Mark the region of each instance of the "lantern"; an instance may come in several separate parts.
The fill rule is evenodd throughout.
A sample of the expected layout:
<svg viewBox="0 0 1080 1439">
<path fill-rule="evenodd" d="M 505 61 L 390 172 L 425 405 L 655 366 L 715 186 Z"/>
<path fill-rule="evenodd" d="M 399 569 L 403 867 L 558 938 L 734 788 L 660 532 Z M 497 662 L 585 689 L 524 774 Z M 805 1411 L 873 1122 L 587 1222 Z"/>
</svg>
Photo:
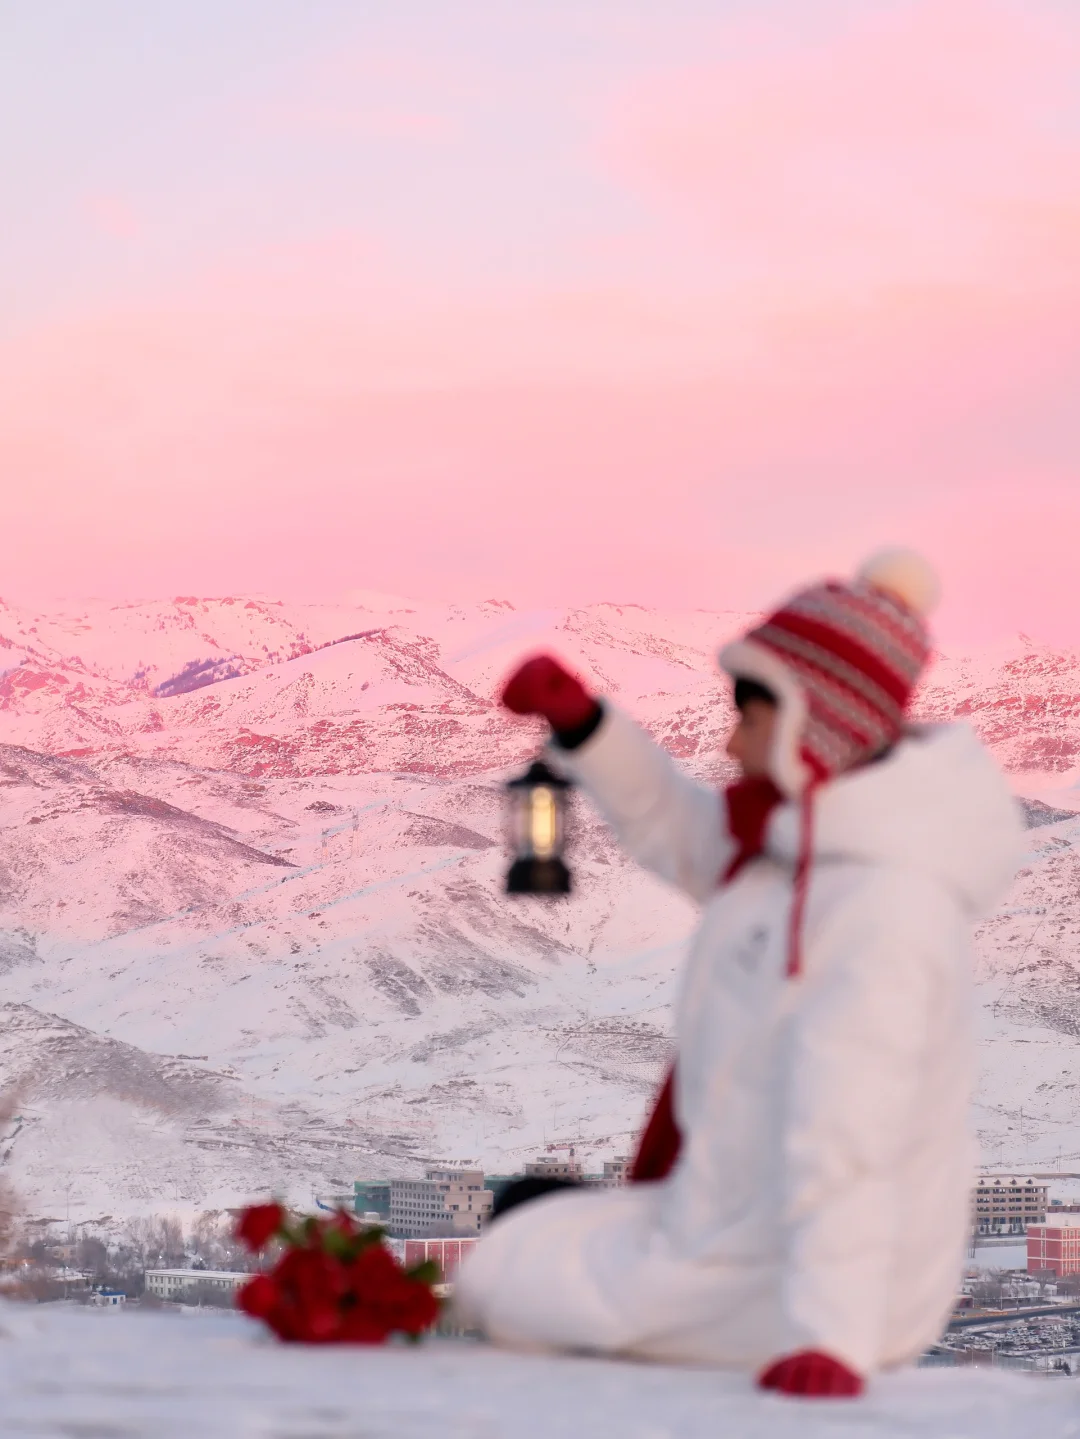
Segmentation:
<svg viewBox="0 0 1080 1439">
<path fill-rule="evenodd" d="M 510 807 L 511 835 L 515 856 L 506 879 L 507 894 L 568 894 L 571 889 L 571 876 L 562 856 L 565 837 L 565 814 L 570 782 L 555 773 L 542 761 L 536 760 L 525 774 L 507 783 Z"/>
</svg>

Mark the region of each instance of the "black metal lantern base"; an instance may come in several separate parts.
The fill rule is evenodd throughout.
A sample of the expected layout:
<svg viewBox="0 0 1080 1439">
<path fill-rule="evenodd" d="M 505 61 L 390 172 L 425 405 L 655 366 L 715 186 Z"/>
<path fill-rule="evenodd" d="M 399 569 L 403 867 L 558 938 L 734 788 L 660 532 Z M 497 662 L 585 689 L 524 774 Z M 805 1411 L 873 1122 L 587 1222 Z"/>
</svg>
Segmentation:
<svg viewBox="0 0 1080 1439">
<path fill-rule="evenodd" d="M 506 890 L 507 894 L 527 894 L 548 895 L 569 894 L 572 888 L 570 871 L 560 858 L 539 859 L 535 858 L 520 858 L 513 863 L 507 875 Z"/>
</svg>

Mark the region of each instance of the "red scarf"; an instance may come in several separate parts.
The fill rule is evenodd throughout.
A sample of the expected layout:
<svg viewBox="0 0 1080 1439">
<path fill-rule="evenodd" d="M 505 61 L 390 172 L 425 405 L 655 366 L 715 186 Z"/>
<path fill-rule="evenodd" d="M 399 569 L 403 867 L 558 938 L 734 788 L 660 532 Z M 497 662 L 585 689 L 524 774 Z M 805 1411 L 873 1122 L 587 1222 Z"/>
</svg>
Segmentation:
<svg viewBox="0 0 1080 1439">
<path fill-rule="evenodd" d="M 730 786 L 724 792 L 728 828 L 739 847 L 734 857 L 718 880 L 719 885 L 728 884 L 753 859 L 763 852 L 766 828 L 771 814 L 784 797 L 772 782 L 766 777 L 748 777 Z M 675 1068 L 671 1065 L 642 1136 L 630 1172 L 630 1182 L 661 1179 L 671 1171 L 679 1155 L 682 1138 L 675 1119 L 673 1103 Z M 803 855 L 809 855 L 809 802 L 804 807 L 804 835 L 796 886 L 797 904 L 793 907 L 792 926 L 793 943 L 789 958 L 789 974 L 798 972 L 798 952 L 797 941 L 805 882 Z"/>
</svg>

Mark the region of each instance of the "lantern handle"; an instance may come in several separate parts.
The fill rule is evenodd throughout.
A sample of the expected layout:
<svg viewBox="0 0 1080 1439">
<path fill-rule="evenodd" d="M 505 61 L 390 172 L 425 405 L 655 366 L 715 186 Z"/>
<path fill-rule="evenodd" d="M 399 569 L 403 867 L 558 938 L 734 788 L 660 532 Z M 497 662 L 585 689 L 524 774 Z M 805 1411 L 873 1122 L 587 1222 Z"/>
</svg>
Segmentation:
<svg viewBox="0 0 1080 1439">
<path fill-rule="evenodd" d="M 540 757 L 534 759 L 525 773 L 507 782 L 507 788 L 529 787 L 545 785 L 559 789 L 570 789 L 574 787 L 573 781 L 557 773 Z"/>
</svg>

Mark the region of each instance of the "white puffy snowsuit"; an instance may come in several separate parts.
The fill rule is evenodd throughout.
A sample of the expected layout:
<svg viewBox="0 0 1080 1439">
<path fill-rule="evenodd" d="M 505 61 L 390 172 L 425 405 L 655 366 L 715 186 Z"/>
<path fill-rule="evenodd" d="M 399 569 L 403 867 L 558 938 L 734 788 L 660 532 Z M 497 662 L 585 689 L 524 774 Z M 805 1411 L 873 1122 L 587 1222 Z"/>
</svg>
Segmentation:
<svg viewBox="0 0 1080 1439">
<path fill-rule="evenodd" d="M 825 1351 L 861 1374 L 912 1359 L 939 1336 L 954 1300 L 966 1245 L 974 1152 L 967 1122 L 974 1059 L 968 937 L 972 920 L 1001 897 L 1019 858 L 1021 826 L 1017 808 L 993 762 L 966 725 L 914 728 L 885 758 L 828 782 L 816 796 L 813 853 L 803 927 L 801 975 L 786 978 L 792 875 L 800 841 L 798 805 L 786 802 L 771 815 L 763 854 L 723 888 L 717 882 L 734 853 L 720 796 L 685 776 L 635 723 L 611 709 L 593 737 L 558 761 L 592 796 L 630 854 L 704 906 L 677 1002 L 675 1114 L 684 1142 L 669 1177 L 614 1191 L 562 1191 L 519 1206 L 495 1221 L 459 1273 L 456 1308 L 497 1342 L 529 1348 L 590 1351 L 758 1370 L 778 1356 L 809 1349 Z"/>
</svg>

